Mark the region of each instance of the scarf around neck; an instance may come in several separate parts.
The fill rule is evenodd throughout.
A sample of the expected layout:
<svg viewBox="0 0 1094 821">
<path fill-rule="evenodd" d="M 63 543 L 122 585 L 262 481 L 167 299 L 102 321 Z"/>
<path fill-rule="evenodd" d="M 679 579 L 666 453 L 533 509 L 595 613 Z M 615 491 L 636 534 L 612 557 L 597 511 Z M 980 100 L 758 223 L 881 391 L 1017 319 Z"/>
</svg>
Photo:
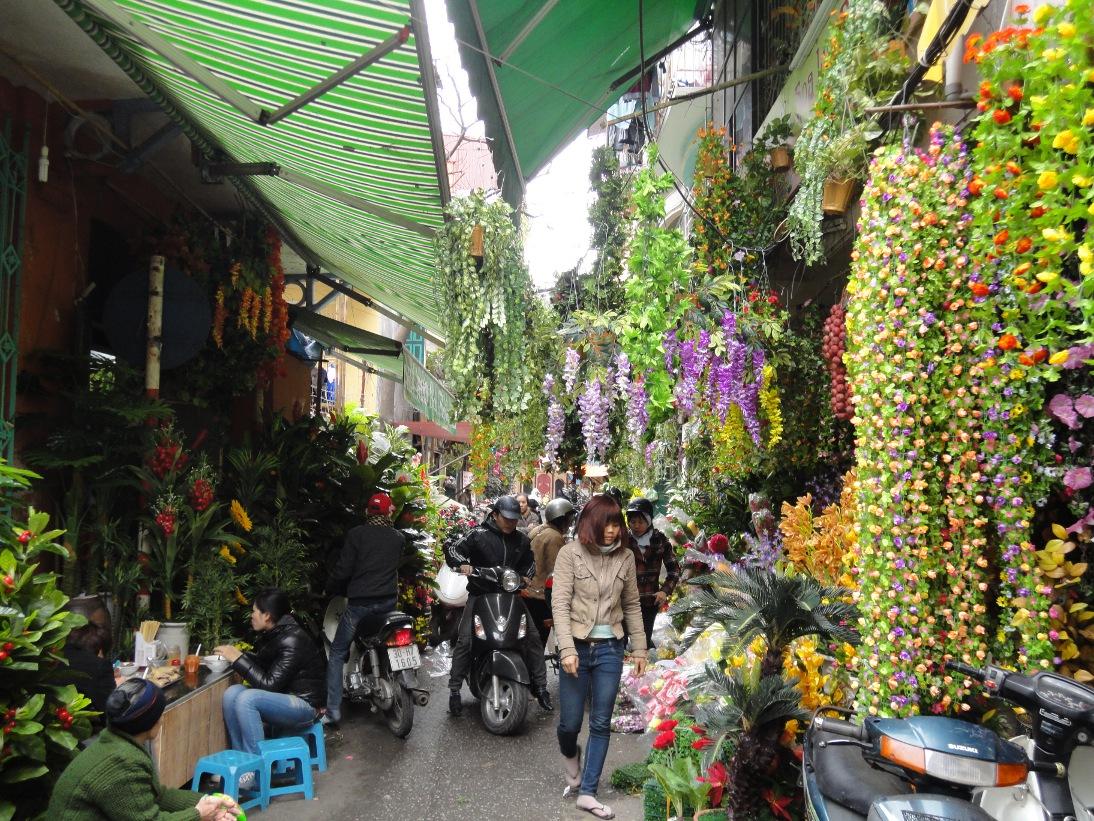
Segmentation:
<svg viewBox="0 0 1094 821">
<path fill-rule="evenodd" d="M 620 546 L 620 542 L 618 539 L 609 545 L 598 545 L 598 548 L 602 556 L 603 555 L 607 555 L 611 553 L 615 550 Z"/>
</svg>

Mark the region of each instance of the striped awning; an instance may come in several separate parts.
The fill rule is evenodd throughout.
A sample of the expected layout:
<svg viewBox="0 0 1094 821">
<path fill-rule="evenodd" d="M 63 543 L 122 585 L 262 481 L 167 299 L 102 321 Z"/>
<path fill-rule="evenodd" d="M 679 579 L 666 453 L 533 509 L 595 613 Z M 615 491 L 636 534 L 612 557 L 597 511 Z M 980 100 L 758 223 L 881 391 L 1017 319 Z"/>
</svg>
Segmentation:
<svg viewBox="0 0 1094 821">
<path fill-rule="evenodd" d="M 441 225 L 448 189 L 425 22 L 420 0 L 55 0 L 187 133 L 204 155 L 280 226 L 288 241 L 307 261 L 329 271 L 375 301 L 378 310 L 437 339 L 440 324 L 433 286 L 433 233 Z M 348 76 L 324 89 L 343 69 Z M 310 101 L 305 96 L 317 88 L 323 92 Z"/>
</svg>

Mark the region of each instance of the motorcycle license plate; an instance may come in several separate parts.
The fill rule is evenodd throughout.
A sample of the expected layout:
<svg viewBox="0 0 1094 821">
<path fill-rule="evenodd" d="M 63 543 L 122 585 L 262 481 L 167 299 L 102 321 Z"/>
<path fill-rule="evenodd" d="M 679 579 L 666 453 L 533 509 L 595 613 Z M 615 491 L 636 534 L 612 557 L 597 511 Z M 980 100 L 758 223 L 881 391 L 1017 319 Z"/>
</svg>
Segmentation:
<svg viewBox="0 0 1094 821">
<path fill-rule="evenodd" d="M 390 668 L 394 671 L 420 667 L 420 662 L 419 651 L 417 645 L 412 645 L 404 647 L 394 647 L 388 649 Z"/>
</svg>

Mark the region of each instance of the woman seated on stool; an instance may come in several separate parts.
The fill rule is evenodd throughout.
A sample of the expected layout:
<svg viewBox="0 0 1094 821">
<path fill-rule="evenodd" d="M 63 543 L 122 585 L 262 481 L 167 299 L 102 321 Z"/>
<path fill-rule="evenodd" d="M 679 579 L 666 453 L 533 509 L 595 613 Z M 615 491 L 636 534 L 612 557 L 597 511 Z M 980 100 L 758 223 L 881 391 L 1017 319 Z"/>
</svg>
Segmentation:
<svg viewBox="0 0 1094 821">
<path fill-rule="evenodd" d="M 233 669 L 251 686 L 231 685 L 224 694 L 223 711 L 233 749 L 254 753 L 258 753 L 258 742 L 264 739 L 263 723 L 290 730 L 307 728 L 317 721 L 325 702 L 326 682 L 326 664 L 324 654 L 291 613 L 288 597 L 282 590 L 270 588 L 255 595 L 251 619 L 252 628 L 260 634 L 254 652 L 242 653 L 233 646 L 217 646 L 214 651 L 229 661 Z M 245 775 L 239 784 L 245 789 L 251 787 Z"/>
<path fill-rule="evenodd" d="M 107 727 L 90 747 L 81 752 L 67 767 L 56 783 L 46 817 L 67 821 L 85 821 L 113 819 L 123 821 L 158 819 L 164 821 L 235 821 L 240 809 L 232 799 L 222 796 L 206 796 L 186 790 L 166 788 L 159 782 L 145 744 L 159 735 L 166 701 L 161 690 L 149 681 L 134 679 L 124 683 L 110 694 L 105 707 Z"/>
</svg>

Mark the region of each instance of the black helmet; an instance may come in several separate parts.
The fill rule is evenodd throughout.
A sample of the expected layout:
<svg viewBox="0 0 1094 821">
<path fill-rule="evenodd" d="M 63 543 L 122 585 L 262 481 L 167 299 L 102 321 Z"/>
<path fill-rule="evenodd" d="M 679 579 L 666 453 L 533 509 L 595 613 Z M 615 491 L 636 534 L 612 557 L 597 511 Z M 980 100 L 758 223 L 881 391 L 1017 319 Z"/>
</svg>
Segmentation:
<svg viewBox="0 0 1094 821">
<path fill-rule="evenodd" d="M 521 513 L 520 506 L 515 496 L 507 495 L 498 498 L 494 504 L 492 510 L 507 519 L 516 520 L 521 517 Z"/>
<path fill-rule="evenodd" d="M 561 497 L 557 497 L 546 504 L 544 514 L 545 520 L 549 523 L 574 513 L 574 506 L 570 501 Z"/>
<path fill-rule="evenodd" d="M 638 513 L 644 515 L 652 523 L 654 511 L 653 503 L 649 499 L 642 497 L 636 497 L 629 502 L 627 506 L 627 515 Z"/>
</svg>

